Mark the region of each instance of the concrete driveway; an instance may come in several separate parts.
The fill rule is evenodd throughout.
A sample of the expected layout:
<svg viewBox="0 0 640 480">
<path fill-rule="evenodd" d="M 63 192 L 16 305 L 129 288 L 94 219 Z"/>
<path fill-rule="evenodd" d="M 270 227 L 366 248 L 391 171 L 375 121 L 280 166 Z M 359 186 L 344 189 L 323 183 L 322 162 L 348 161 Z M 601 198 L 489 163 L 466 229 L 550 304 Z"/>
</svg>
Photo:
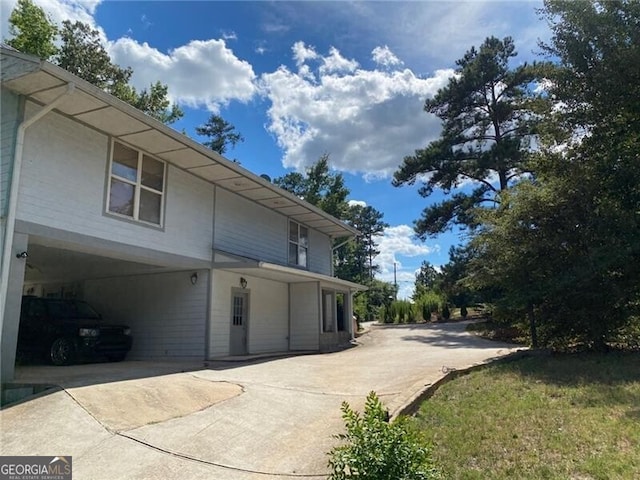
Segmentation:
<svg viewBox="0 0 640 480">
<path fill-rule="evenodd" d="M 465 333 L 465 323 L 377 327 L 358 339 L 359 346 L 331 354 L 294 356 L 249 362 L 213 362 L 206 368 L 194 364 L 133 362 L 67 367 L 31 367 L 19 369 L 16 381 L 29 381 L 37 377 L 59 385 L 64 389 L 0 411 L 0 455 L 72 455 L 74 479 L 218 479 L 327 478 L 327 452 L 336 442 L 334 435 L 342 431 L 340 405 L 344 401 L 361 410 L 367 394 L 374 389 L 392 412 L 408 401 L 417 391 L 441 378 L 448 369 L 468 367 L 512 352 L 515 346 L 487 341 Z"/>
</svg>

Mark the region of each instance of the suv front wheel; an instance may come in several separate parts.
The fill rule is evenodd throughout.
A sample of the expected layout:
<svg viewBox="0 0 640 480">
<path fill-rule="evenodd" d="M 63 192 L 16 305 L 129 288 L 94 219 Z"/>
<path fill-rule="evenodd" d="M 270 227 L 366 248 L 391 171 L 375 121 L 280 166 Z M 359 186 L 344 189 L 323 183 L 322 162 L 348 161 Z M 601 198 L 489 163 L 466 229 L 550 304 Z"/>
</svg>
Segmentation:
<svg viewBox="0 0 640 480">
<path fill-rule="evenodd" d="M 60 337 L 53 342 L 50 348 L 50 358 L 52 363 L 57 366 L 68 365 L 72 364 L 75 360 L 75 344 L 71 339 L 64 337 Z"/>
</svg>

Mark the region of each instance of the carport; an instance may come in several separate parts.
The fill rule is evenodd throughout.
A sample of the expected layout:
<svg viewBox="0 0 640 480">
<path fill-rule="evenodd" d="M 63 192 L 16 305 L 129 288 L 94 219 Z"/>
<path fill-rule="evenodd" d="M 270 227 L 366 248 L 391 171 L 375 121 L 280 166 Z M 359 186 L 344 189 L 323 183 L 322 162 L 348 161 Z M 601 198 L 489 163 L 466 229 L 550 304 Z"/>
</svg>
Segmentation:
<svg viewBox="0 0 640 480">
<path fill-rule="evenodd" d="M 15 230 L 24 232 L 19 235 L 27 257 L 14 259 L 25 268 L 21 294 L 55 298 L 73 298 L 88 301 L 103 317 L 104 323 L 125 324 L 132 328 L 133 346 L 128 358 L 134 360 L 146 359 L 179 360 L 192 359 L 203 360 L 206 355 L 208 285 L 209 271 L 206 262 L 105 241 L 97 238 L 86 238 L 39 227 L 40 231 L 34 232 L 35 227 L 18 222 Z"/>
</svg>

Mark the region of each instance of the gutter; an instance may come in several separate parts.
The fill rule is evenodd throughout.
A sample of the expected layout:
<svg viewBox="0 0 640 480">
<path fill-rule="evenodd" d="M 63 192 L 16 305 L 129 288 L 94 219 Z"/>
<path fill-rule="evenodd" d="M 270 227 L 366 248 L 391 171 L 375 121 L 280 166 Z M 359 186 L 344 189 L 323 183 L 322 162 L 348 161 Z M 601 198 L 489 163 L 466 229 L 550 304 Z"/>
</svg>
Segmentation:
<svg viewBox="0 0 640 480">
<path fill-rule="evenodd" d="M 5 233 L 1 266 L 0 289 L 0 335 L 3 329 L 6 300 L 8 289 L 9 273 L 13 251 L 13 242 L 17 209 L 19 184 L 23 157 L 24 141 L 25 135 L 27 128 L 34 124 L 56 107 L 63 99 L 75 90 L 75 83 L 69 82 L 65 91 L 48 104 L 44 106 L 35 114 L 31 117 L 23 121 L 18 127 L 16 135 L 16 143 L 14 153 L 14 158 L 12 175 L 10 183 L 10 193 L 8 203 L 8 210 L 5 228 Z"/>
</svg>

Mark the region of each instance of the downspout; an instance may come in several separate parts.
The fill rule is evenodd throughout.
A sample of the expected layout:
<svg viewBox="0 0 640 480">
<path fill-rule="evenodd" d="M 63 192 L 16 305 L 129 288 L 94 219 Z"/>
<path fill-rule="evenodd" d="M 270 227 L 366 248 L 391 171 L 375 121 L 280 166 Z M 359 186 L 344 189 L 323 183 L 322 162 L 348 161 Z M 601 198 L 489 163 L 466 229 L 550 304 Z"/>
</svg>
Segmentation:
<svg viewBox="0 0 640 480">
<path fill-rule="evenodd" d="M 9 273 L 13 247 L 13 241 L 17 208 L 18 194 L 25 135 L 26 129 L 39 120 L 56 107 L 64 98 L 75 90 L 75 83 L 68 83 L 65 91 L 31 117 L 23 121 L 18 127 L 16 135 L 16 143 L 14 153 L 13 169 L 10 186 L 10 193 L 8 203 L 8 210 L 5 228 L 5 234 L 1 267 L 0 288 L 0 336 L 3 329 L 6 300 L 8 289 Z"/>
</svg>

